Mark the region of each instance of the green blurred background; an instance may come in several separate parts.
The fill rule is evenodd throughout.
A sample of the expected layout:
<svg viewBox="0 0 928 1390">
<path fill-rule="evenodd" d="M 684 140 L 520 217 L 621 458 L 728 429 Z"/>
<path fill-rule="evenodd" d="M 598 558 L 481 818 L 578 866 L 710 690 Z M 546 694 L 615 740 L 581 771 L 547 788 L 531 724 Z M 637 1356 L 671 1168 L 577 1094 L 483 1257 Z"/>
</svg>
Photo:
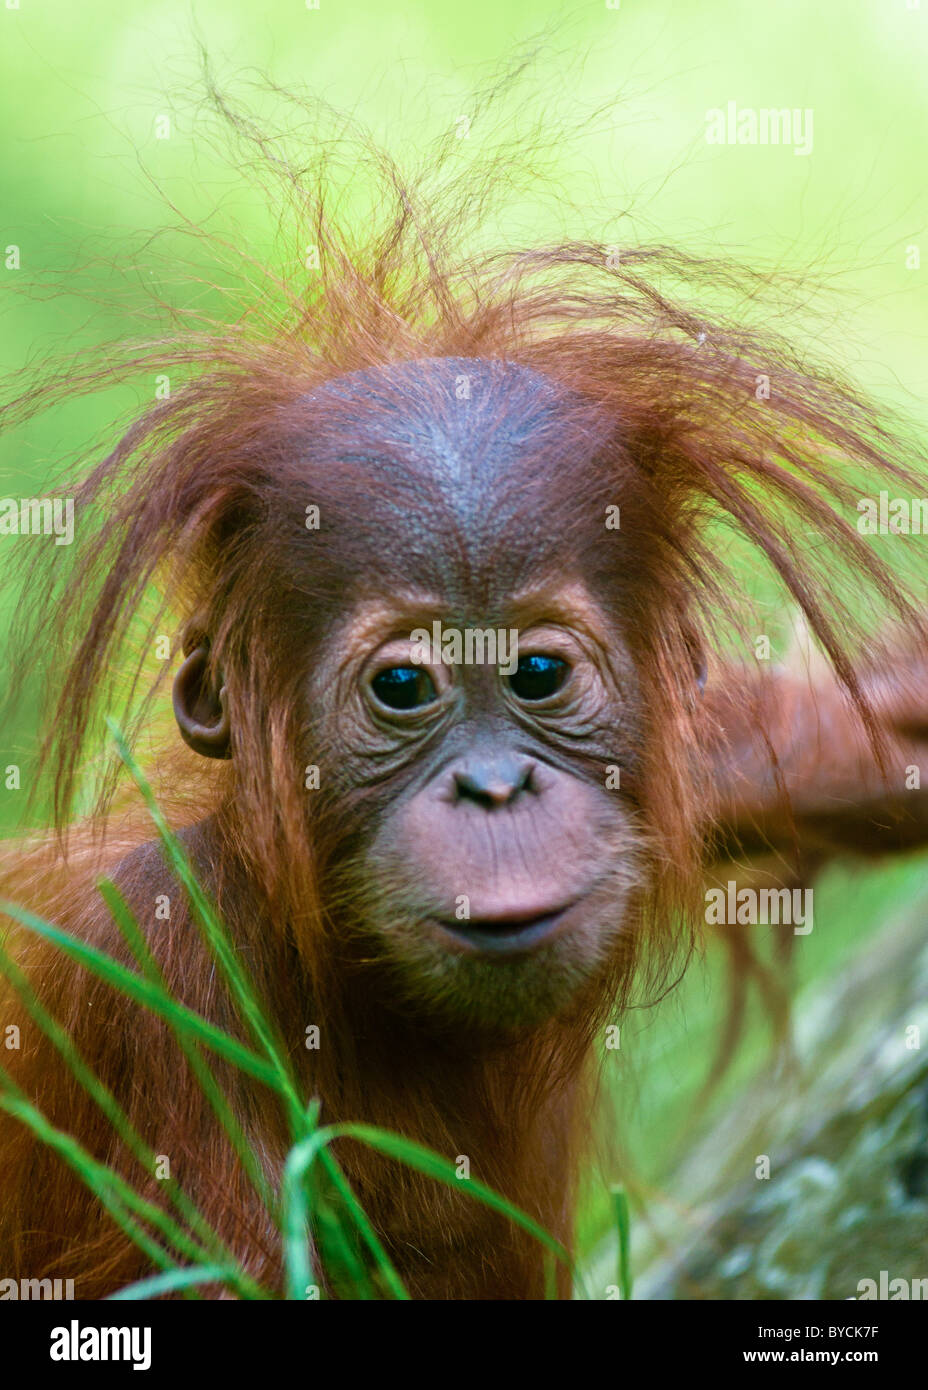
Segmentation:
<svg viewBox="0 0 928 1390">
<path fill-rule="evenodd" d="M 210 298 L 185 279 L 184 258 L 203 256 L 175 233 L 152 240 L 148 234 L 172 221 L 159 187 L 193 220 L 206 220 L 260 258 L 271 241 L 275 219 L 202 130 L 199 43 L 208 49 L 219 83 L 246 92 L 261 73 L 283 86 L 305 86 L 361 119 L 402 161 L 472 110 L 472 94 L 532 35 L 553 26 L 525 87 L 522 114 L 577 116 L 614 103 L 573 141 L 544 152 L 568 192 L 559 216 L 524 196 L 488 234 L 496 240 L 560 235 L 566 221 L 590 238 L 609 240 L 614 229 L 583 222 L 587 189 L 616 210 L 623 241 L 662 241 L 813 275 L 826 294 L 814 316 L 798 313 L 794 331 L 816 356 L 841 362 L 880 398 L 925 418 L 928 306 L 928 101 L 928 0 L 780 0 L 774 7 L 730 0 L 632 0 L 546 9 L 525 0 L 385 4 L 380 0 L 321 0 L 317 10 L 298 0 L 143 4 L 136 0 L 8 0 L 0 15 L 0 248 L 20 247 L 20 269 L 0 268 L 0 368 L 14 370 L 46 353 L 64 353 L 140 330 L 149 280 L 181 306 Z M 598 1289 L 613 1259 L 604 1182 L 621 1175 L 635 1191 L 637 1266 L 645 1272 L 690 1237 L 707 1211 L 708 1192 L 738 1148 L 724 1130 L 760 1094 L 773 1095 L 764 1021 L 754 1017 L 732 1074 L 697 1120 L 691 1109 L 719 1033 L 722 965 L 711 952 L 670 1001 L 629 1020 L 621 1053 L 606 1058 L 625 1158 L 621 1173 L 612 1158 L 591 1176 L 582 1229 Z M 837 867 L 817 887 L 816 930 L 798 946 L 799 1019 L 827 1009 L 854 970 L 885 957 L 885 932 L 902 933 L 917 953 L 928 890 L 924 862 L 917 859 L 880 868 Z M 58 409 L 0 440 L 0 497 L 35 494 L 61 464 L 103 448 L 154 386 L 148 379 Z M 727 1258 L 732 1280 L 711 1290 L 734 1296 L 821 1296 L 834 1260 L 794 1250 L 757 1274 L 740 1229 L 710 1262 L 713 1277 Z M 741 107 L 813 108 L 815 145 L 807 157 L 783 147 L 708 145 L 705 112 L 734 100 Z M 818 1038 L 796 1075 L 776 1082 L 799 1108 L 769 1142 L 795 1165 L 814 1160 L 833 1172 L 839 1210 L 857 1209 L 841 1197 L 848 1141 L 836 1156 L 810 1134 L 812 1077 L 843 1042 Z M 27 771 L 22 792 L 0 791 L 0 834 L 19 824 L 29 779 L 36 723 L 30 708 L 0 730 L 0 767 L 15 760 Z M 870 1216 L 885 1231 L 898 1197 L 918 1261 L 925 1248 L 925 1201 L 897 1185 Z M 891 979 L 885 993 L 846 1067 L 867 1068 L 867 1044 L 900 1004 Z M 810 1220 L 802 1181 L 782 1206 L 800 1225 Z M 171 116 L 170 139 L 156 139 L 158 119 Z M 665 1285 L 663 1296 L 692 1296 L 693 1288 Z M 274 122 L 275 102 L 264 95 L 260 110 Z M 478 151 L 483 134 L 478 121 L 468 137 Z M 917 1119 L 904 1144 L 922 1144 Z M 716 1132 L 724 1152 L 699 1145 Z M 10 615 L 0 608 L 0 650 Z"/>
</svg>

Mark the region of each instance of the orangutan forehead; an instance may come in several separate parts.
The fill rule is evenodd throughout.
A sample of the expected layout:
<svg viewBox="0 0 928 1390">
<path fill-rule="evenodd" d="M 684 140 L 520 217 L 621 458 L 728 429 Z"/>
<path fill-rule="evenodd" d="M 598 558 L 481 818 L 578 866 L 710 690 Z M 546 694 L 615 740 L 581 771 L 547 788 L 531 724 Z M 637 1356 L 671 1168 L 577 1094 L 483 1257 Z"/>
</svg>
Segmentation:
<svg viewBox="0 0 928 1390">
<path fill-rule="evenodd" d="M 333 481 L 358 469 L 381 481 L 386 497 L 399 488 L 407 501 L 432 496 L 454 511 L 474 514 L 490 501 L 505 509 L 560 471 L 576 471 L 577 457 L 594 452 L 603 428 L 593 408 L 535 370 L 508 361 L 459 358 L 438 358 L 384 365 L 339 377 L 294 404 L 296 419 L 302 409 L 312 415 L 312 446 L 316 457 L 330 468 Z"/>
<path fill-rule="evenodd" d="M 539 583 L 549 571 L 563 570 L 579 551 L 577 531 L 601 526 L 602 509 L 596 496 L 593 459 L 603 439 L 604 425 L 596 410 L 531 368 L 505 361 L 438 357 L 363 370 L 332 381 L 294 403 L 288 410 L 294 459 L 319 497 L 323 532 L 327 513 L 342 546 L 364 556 L 366 569 L 380 574 L 395 590 L 404 583 L 448 597 L 487 599 L 493 591 L 505 594 Z"/>
</svg>

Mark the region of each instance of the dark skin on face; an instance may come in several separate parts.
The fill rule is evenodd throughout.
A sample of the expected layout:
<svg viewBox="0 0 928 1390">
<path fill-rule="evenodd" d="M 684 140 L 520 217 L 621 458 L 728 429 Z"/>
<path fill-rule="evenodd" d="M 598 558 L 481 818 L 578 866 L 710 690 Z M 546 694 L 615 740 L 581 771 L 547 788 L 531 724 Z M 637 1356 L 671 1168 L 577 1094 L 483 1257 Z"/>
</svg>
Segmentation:
<svg viewBox="0 0 928 1390">
<path fill-rule="evenodd" d="M 639 720 L 637 686 L 631 658 L 605 607 L 578 576 L 558 574 L 547 543 L 526 547 L 526 515 L 507 500 L 520 450 L 509 443 L 515 428 L 525 435 L 525 370 L 513 369 L 509 408 L 492 425 L 509 447 L 469 443 L 430 420 L 435 458 L 398 457 L 396 434 L 364 440 L 365 457 L 384 458 L 383 469 L 435 482 L 452 501 L 424 551 L 420 517 L 371 501 L 380 547 L 409 560 L 393 583 L 377 584 L 377 597 L 353 594 L 331 627 L 309 678 L 307 762 L 326 763 L 346 798 L 361 797 L 366 810 L 360 843 L 336 874 L 364 905 L 362 929 L 391 971 L 392 988 L 419 1009 L 492 1027 L 534 1023 L 565 1006 L 577 989 L 600 971 L 620 930 L 626 903 L 638 880 L 634 811 L 619 789 L 607 788 L 607 768 L 624 764 Z M 207 757 L 228 755 L 235 720 L 220 678 L 204 683 L 207 643 L 201 640 L 188 656 L 175 682 L 175 712 L 185 741 Z M 415 651 L 414 634 L 438 621 L 443 630 L 515 630 L 519 636 L 515 671 L 482 662 L 447 664 L 434 649 L 426 662 Z M 410 436 L 426 410 L 407 397 Z M 537 465 L 541 478 L 558 460 L 553 456 Z"/>
</svg>

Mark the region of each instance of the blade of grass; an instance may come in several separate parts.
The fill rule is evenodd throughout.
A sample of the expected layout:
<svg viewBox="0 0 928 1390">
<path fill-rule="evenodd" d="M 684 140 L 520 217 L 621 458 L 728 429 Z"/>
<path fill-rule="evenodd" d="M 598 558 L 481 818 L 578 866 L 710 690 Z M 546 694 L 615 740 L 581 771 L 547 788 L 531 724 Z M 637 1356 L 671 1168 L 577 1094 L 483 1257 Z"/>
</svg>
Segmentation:
<svg viewBox="0 0 928 1390">
<path fill-rule="evenodd" d="M 377 1271 L 393 1298 L 402 1301 L 409 1301 L 409 1295 L 385 1248 L 335 1158 L 326 1148 L 320 1153 L 320 1163 L 332 1183 L 371 1254 Z"/>
<path fill-rule="evenodd" d="M 617 1254 L 618 1262 L 618 1283 L 624 1300 L 632 1299 L 633 1282 L 632 1278 L 630 1252 L 630 1212 L 627 1194 L 621 1185 L 614 1185 L 609 1189 L 612 1197 L 618 1240 Z"/>
<path fill-rule="evenodd" d="M 287 1201 L 299 1204 L 306 1198 L 296 1193 L 295 1174 L 306 1170 L 333 1140 L 342 1137 L 353 1138 L 459 1191 L 462 1184 L 453 1163 L 423 1146 L 377 1127 L 343 1122 L 318 1131 L 303 1145 L 298 1145 L 293 1151 L 293 1167 Z M 493 1189 L 475 1179 L 468 1179 L 467 1191 L 470 1196 L 506 1216 L 536 1239 L 575 1275 L 575 1264 L 566 1248 L 532 1218 Z"/>
<path fill-rule="evenodd" d="M 306 1286 L 315 1282 L 310 1251 L 309 1218 L 305 1179 L 310 1167 L 327 1140 L 325 1130 L 318 1130 L 292 1148 L 285 1162 L 281 1187 L 281 1201 L 286 1277 L 286 1299 L 303 1301 Z"/>
<path fill-rule="evenodd" d="M 65 953 L 116 989 L 150 1009 L 177 1028 L 183 1028 L 223 1058 L 278 1092 L 280 1088 L 277 1074 L 271 1064 L 210 1023 L 200 1015 L 182 1005 L 147 979 L 129 970 L 111 957 L 32 913 L 9 902 L 0 901 L 0 911 L 61 948 Z"/>
<path fill-rule="evenodd" d="M 320 1189 L 311 1168 L 307 1168 L 304 1179 L 308 1189 L 307 1196 L 310 1215 L 310 1228 L 315 1237 L 320 1263 L 329 1282 L 338 1289 L 343 1274 L 354 1297 L 367 1301 L 378 1296 L 369 1270 L 346 1229 L 346 1221 Z M 314 1097 L 307 1107 L 305 1122 L 305 1134 L 307 1138 L 317 1130 L 321 1106 L 319 1099 Z M 331 1175 L 326 1168 L 324 1178 L 334 1187 Z M 319 1157 L 328 1157 L 327 1151 L 323 1150 Z M 347 1186 L 343 1176 L 339 1173 L 343 1185 Z"/>
<path fill-rule="evenodd" d="M 107 715 L 106 721 L 120 757 L 142 795 L 170 864 L 188 896 L 195 918 L 202 928 L 205 942 L 223 973 L 241 1010 L 244 1021 L 262 1048 L 277 1075 L 279 1091 L 286 1101 L 294 1137 L 300 1137 L 303 1118 L 303 1109 L 292 1073 L 286 1061 L 283 1047 L 261 1009 L 246 970 L 233 947 L 219 918 L 198 881 L 183 846 L 169 828 L 146 780 L 134 758 L 116 721 Z"/>
<path fill-rule="evenodd" d="M 228 1269 L 221 1265 L 208 1265 L 189 1268 L 179 1268 L 144 1280 L 138 1281 L 114 1294 L 110 1295 L 106 1301 L 148 1300 L 156 1298 L 163 1294 L 185 1289 L 202 1284 L 228 1282 Z"/>
<path fill-rule="evenodd" d="M 180 1268 L 168 1253 L 133 1218 L 132 1212 L 160 1231 L 170 1243 L 185 1251 L 190 1258 L 201 1264 L 206 1254 L 184 1235 L 161 1209 L 140 1196 L 117 1174 L 96 1160 L 71 1136 L 51 1125 L 46 1118 L 28 1099 L 5 1070 L 0 1066 L 0 1108 L 19 1119 L 44 1143 L 59 1155 L 85 1183 L 128 1236 L 156 1265 L 167 1271 Z"/>
<path fill-rule="evenodd" d="M 453 1163 L 416 1142 L 373 1126 L 354 1123 L 343 1123 L 330 1126 L 332 1137 L 351 1137 L 459 1191 L 463 1186 Z M 467 1179 L 466 1189 L 475 1199 L 504 1215 L 530 1234 L 573 1272 L 574 1262 L 565 1247 L 532 1218 L 493 1189 L 476 1179 Z"/>
<path fill-rule="evenodd" d="M 178 1033 L 183 1031 L 191 1038 L 202 1041 L 216 1053 L 277 1091 L 277 1077 L 268 1064 L 192 1011 L 188 1010 L 152 981 L 136 975 L 108 956 L 15 904 L 0 902 L 0 910 L 60 948 L 113 987 L 138 1001 L 166 1020 Z M 406 1300 L 408 1296 L 386 1252 L 333 1156 L 325 1153 L 322 1165 L 344 1204 L 347 1213 L 371 1252 L 377 1270 L 394 1297 Z M 300 1126 L 306 1123 L 300 1114 Z"/>
<path fill-rule="evenodd" d="M 132 1124 L 112 1093 L 87 1063 L 63 1026 L 47 1012 L 37 997 L 28 979 L 0 945 L 0 970 L 12 983 L 28 1012 L 63 1057 L 75 1078 L 99 1107 L 116 1132 L 137 1159 L 144 1172 L 150 1175 L 155 1169 L 156 1155 Z M 231 1260 L 231 1253 L 222 1244 L 218 1235 L 173 1178 L 164 1183 L 165 1194 L 202 1240 L 207 1250 Z"/>
<path fill-rule="evenodd" d="M 286 1160 L 282 1185 L 282 1208 L 284 1212 L 285 1246 L 288 1298 L 303 1298 L 305 1285 L 312 1282 L 308 1245 L 309 1214 L 306 1191 L 306 1179 L 316 1159 L 325 1156 L 327 1147 L 337 1135 L 337 1126 L 317 1130 L 291 1149 Z M 377 1266 L 394 1297 L 407 1301 L 408 1295 L 370 1223 L 337 1165 L 327 1166 L 326 1170 L 333 1178 L 340 1195 L 347 1193 L 355 1209 L 351 1214 L 372 1250 Z"/>
<path fill-rule="evenodd" d="M 175 1029 L 175 1036 L 199 1084 L 226 1133 L 256 1192 L 269 1212 L 278 1220 L 277 1201 L 247 1139 L 198 1044 L 190 1040 L 183 1029 Z M 110 879 L 101 879 L 97 886 L 136 960 L 148 979 L 167 995 L 168 989 L 162 973 L 128 905 L 116 885 Z"/>
</svg>

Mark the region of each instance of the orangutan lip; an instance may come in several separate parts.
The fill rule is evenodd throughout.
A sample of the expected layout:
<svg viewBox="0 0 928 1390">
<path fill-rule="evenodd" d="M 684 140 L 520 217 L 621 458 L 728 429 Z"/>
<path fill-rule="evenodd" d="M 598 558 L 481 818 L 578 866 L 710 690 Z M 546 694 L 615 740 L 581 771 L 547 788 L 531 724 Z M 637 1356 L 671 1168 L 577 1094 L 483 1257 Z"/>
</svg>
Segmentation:
<svg viewBox="0 0 928 1390">
<path fill-rule="evenodd" d="M 528 952 L 549 939 L 555 932 L 574 904 L 569 903 L 550 912 L 521 916 L 514 912 L 497 918 L 472 919 L 457 921 L 438 919 L 442 929 L 468 950 L 484 954 L 509 955 Z"/>
</svg>

